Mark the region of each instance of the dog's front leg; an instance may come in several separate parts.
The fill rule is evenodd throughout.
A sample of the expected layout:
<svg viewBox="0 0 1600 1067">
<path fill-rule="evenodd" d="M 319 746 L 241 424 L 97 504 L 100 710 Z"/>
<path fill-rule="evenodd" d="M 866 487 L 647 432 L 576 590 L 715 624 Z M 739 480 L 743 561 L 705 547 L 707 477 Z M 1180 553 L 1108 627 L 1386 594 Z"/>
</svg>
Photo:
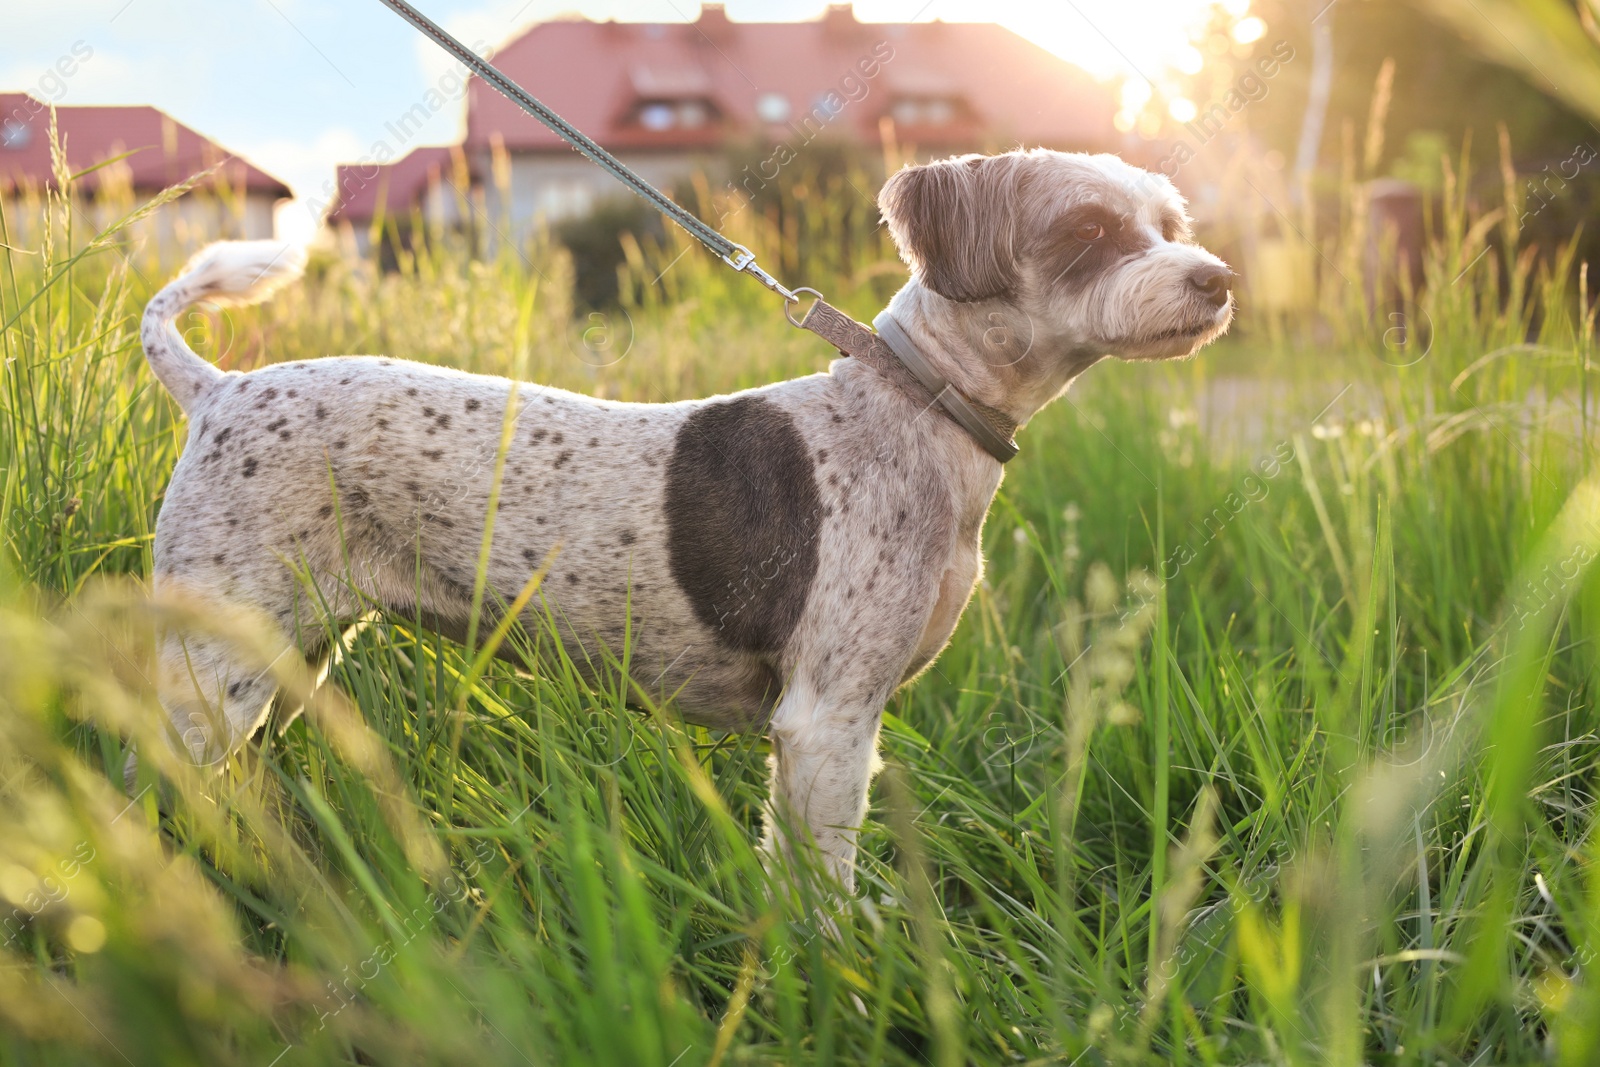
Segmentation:
<svg viewBox="0 0 1600 1067">
<path fill-rule="evenodd" d="M 870 781 L 881 765 L 876 751 L 883 704 L 864 705 L 816 694 L 803 684 L 791 684 L 775 713 L 771 727 L 772 755 L 772 801 L 767 820 L 767 846 L 792 852 L 798 836 L 807 835 L 818 849 L 827 869 L 848 891 L 854 889 L 856 838 L 865 815 Z"/>
</svg>

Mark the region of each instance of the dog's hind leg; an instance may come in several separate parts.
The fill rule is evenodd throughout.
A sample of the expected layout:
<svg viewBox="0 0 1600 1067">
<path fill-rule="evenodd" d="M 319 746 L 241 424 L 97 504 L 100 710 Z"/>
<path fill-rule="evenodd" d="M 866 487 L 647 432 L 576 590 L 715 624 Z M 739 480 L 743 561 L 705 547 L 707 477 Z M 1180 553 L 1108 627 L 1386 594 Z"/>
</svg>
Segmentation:
<svg viewBox="0 0 1600 1067">
<path fill-rule="evenodd" d="M 265 723 L 286 668 L 292 672 L 288 677 L 307 678 L 306 658 L 316 659 L 329 643 L 330 633 L 321 620 L 348 605 L 331 604 L 304 589 L 294 573 L 274 559 L 271 566 L 230 570 L 226 562 L 218 563 L 163 544 L 157 558 L 180 558 L 186 563 L 181 575 L 158 564 L 154 583 L 164 614 L 157 639 L 155 689 L 168 720 L 166 743 L 172 751 L 202 767 L 217 768 Z M 130 786 L 137 773 L 132 757 L 124 769 Z"/>
<path fill-rule="evenodd" d="M 163 637 L 160 648 L 158 689 L 179 749 L 201 766 L 218 766 L 238 744 L 252 735 L 264 722 L 278 686 L 269 667 L 247 664 L 229 639 L 212 635 L 176 634 Z M 293 654 L 293 646 L 285 642 L 284 653 Z"/>
</svg>

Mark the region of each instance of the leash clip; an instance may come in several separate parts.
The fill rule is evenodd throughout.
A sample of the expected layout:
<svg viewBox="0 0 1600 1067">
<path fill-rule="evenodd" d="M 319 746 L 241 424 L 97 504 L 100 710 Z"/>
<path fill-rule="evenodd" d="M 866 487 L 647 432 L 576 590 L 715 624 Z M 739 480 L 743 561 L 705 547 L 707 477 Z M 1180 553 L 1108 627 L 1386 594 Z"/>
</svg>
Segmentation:
<svg viewBox="0 0 1600 1067">
<path fill-rule="evenodd" d="M 770 290 L 782 297 L 788 305 L 798 301 L 797 293 L 785 286 L 756 263 L 756 258 L 753 252 L 741 245 L 734 245 L 733 251 L 721 257 L 724 262 L 737 271 L 748 274 Z"/>
<path fill-rule="evenodd" d="M 753 252 L 741 245 L 734 245 L 734 252 L 722 255 L 721 259 L 736 271 L 744 271 L 746 267 L 755 262 L 755 256 Z"/>
<path fill-rule="evenodd" d="M 794 327 L 803 328 L 803 319 L 796 319 L 792 310 L 801 302 L 801 294 L 809 294 L 819 302 L 823 300 L 822 294 L 813 288 L 801 286 L 791 290 L 758 265 L 754 253 L 742 245 L 734 245 L 734 251 L 719 257 L 736 271 L 748 274 L 784 300 L 784 316 Z"/>
</svg>

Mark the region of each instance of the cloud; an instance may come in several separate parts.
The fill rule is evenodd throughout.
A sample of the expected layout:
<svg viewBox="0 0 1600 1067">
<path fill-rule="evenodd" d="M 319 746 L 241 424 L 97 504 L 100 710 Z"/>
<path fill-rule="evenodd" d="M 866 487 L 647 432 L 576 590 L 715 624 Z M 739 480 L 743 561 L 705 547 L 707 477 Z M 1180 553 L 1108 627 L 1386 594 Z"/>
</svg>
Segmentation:
<svg viewBox="0 0 1600 1067">
<path fill-rule="evenodd" d="M 336 164 L 358 158 L 366 148 L 356 131 L 344 126 L 322 129 L 312 140 L 281 138 L 250 139 L 230 147 L 267 171 L 289 183 L 298 195 L 306 195 L 318 191 L 325 180 L 331 179 Z"/>
<path fill-rule="evenodd" d="M 297 139 L 270 138 L 234 146 L 247 159 L 290 184 L 298 198 L 278 207 L 275 217 L 277 235 L 280 239 L 306 241 L 314 235 L 319 217 L 315 204 L 321 199 L 325 182 L 331 181 L 338 163 L 357 159 L 366 148 L 360 137 L 353 129 L 341 126 L 322 130 L 309 142 Z"/>
</svg>

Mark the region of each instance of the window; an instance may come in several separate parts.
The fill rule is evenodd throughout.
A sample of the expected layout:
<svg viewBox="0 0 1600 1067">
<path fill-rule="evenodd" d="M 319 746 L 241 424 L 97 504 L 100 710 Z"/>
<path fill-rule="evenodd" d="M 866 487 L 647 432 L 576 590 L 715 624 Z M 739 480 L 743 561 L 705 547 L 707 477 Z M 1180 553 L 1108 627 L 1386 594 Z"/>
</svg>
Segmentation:
<svg viewBox="0 0 1600 1067">
<path fill-rule="evenodd" d="M 647 129 L 655 131 L 662 131 L 672 128 L 675 124 L 675 117 L 672 105 L 661 103 L 646 104 L 639 112 L 639 123 Z"/>
<path fill-rule="evenodd" d="M 757 115 L 764 123 L 781 123 L 790 117 L 791 109 L 790 102 L 784 94 L 776 92 L 764 92 L 758 96 L 755 107 Z"/>
<path fill-rule="evenodd" d="M 957 119 L 962 110 L 957 100 L 947 97 L 904 97 L 895 101 L 890 108 L 890 116 L 898 126 L 940 126 L 949 124 Z"/>
<path fill-rule="evenodd" d="M 638 125 L 653 132 L 662 132 L 677 129 L 697 129 L 705 126 L 713 120 L 715 113 L 713 109 L 705 100 L 684 100 L 649 101 L 640 106 L 637 113 Z"/>
</svg>

